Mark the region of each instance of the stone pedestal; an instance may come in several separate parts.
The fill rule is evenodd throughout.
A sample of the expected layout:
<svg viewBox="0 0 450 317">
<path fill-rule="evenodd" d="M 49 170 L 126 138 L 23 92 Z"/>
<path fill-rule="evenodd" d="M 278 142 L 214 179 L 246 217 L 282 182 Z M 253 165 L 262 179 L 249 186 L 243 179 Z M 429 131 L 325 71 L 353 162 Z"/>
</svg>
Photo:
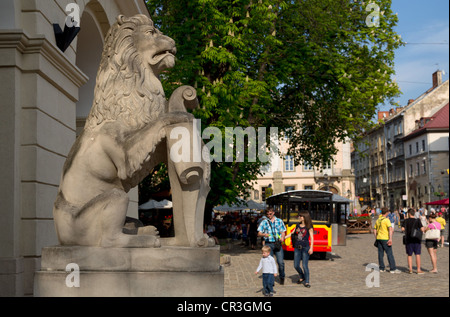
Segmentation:
<svg viewBox="0 0 450 317">
<path fill-rule="evenodd" d="M 220 264 L 220 247 L 204 248 L 176 247 L 166 246 L 159 248 L 111 248 L 54 246 L 43 248 L 42 253 L 41 270 L 35 273 L 34 294 L 41 297 L 53 296 L 107 297 L 116 296 L 125 297 L 129 296 L 134 297 L 146 296 L 151 297 L 224 297 L 224 273 Z"/>
</svg>

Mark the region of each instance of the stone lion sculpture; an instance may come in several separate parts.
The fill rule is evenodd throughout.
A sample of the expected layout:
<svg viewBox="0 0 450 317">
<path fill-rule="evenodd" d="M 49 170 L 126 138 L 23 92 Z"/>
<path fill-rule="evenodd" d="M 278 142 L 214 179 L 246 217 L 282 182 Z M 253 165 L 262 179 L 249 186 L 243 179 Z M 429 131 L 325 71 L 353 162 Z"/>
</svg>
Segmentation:
<svg viewBox="0 0 450 317">
<path fill-rule="evenodd" d="M 93 105 L 83 130 L 72 147 L 63 168 L 60 184 L 53 212 L 57 235 L 61 245 L 74 245 L 108 247 L 158 247 L 162 244 L 156 229 L 151 226 L 139 228 L 137 234 L 127 234 L 123 231 L 129 200 L 127 192 L 145 178 L 157 163 L 167 162 L 173 199 L 175 238 L 164 239 L 167 245 L 193 246 L 212 246 L 213 242 L 203 233 L 203 219 L 205 199 L 209 189 L 210 166 L 207 162 L 193 163 L 175 163 L 170 160 L 168 135 L 173 127 L 186 126 L 192 131 L 193 116 L 185 109 L 196 107 L 198 103 L 194 88 L 187 86 L 179 87 L 167 102 L 159 77 L 160 72 L 174 66 L 176 49 L 174 41 L 155 28 L 151 19 L 143 15 L 137 15 L 130 18 L 119 16 L 107 35 L 97 76 Z"/>
</svg>

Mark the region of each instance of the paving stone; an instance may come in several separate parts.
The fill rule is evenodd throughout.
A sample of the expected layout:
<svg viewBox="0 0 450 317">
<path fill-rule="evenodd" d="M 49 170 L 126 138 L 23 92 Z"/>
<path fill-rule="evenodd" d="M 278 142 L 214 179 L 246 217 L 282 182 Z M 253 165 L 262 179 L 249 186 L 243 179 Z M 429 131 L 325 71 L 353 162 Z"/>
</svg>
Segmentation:
<svg viewBox="0 0 450 317">
<path fill-rule="evenodd" d="M 366 266 L 371 263 L 378 265 L 377 249 L 373 246 L 374 238 L 372 234 L 357 234 L 347 235 L 347 241 L 346 246 L 333 246 L 332 254 L 327 254 L 327 260 L 310 259 L 309 264 L 311 289 L 295 283 L 298 281 L 298 275 L 293 266 L 293 259 L 285 259 L 285 270 L 286 274 L 285 285 L 280 285 L 277 277 L 275 284 L 276 297 L 379 297 L 383 296 L 396 297 L 449 297 L 449 247 L 438 248 L 438 274 L 429 273 L 432 268 L 430 257 L 426 248 L 422 243 L 422 270 L 426 272 L 424 275 L 408 274 L 407 258 L 404 245 L 402 243 L 402 234 L 396 230 L 393 241 L 393 250 L 397 268 L 403 272 L 399 274 L 392 274 L 388 272 L 379 273 L 379 286 L 370 287 L 366 285 L 366 280 L 373 270 L 366 271 Z M 253 250 L 236 242 L 231 249 L 220 251 L 230 257 L 230 265 L 224 267 L 225 279 L 225 297 L 261 297 L 262 282 L 261 273 L 254 275 L 261 256 L 260 248 Z M 413 255 L 413 269 L 415 270 L 415 259 Z M 388 262 L 385 255 L 385 263 L 388 268 Z"/>
</svg>

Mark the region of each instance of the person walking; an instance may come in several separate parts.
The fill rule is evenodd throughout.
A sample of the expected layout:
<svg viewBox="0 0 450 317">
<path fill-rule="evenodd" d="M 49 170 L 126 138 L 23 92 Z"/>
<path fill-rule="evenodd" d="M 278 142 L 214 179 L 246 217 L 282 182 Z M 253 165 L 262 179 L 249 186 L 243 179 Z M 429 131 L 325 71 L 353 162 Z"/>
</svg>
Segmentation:
<svg viewBox="0 0 450 317">
<path fill-rule="evenodd" d="M 284 253 L 282 248 L 281 243 L 285 240 L 286 228 L 282 220 L 276 217 L 273 209 L 269 208 L 266 212 L 267 218 L 261 222 L 258 228 L 258 236 L 265 238 L 265 245 L 269 246 L 271 250 L 271 256 L 276 256 L 279 272 L 280 284 L 284 286 L 285 274 Z"/>
<path fill-rule="evenodd" d="M 380 272 L 385 272 L 384 253 L 386 253 L 388 260 L 390 268 L 390 273 L 401 273 L 401 271 L 397 269 L 394 257 L 392 250 L 392 239 L 394 231 L 391 224 L 390 220 L 387 218 L 387 214 L 389 211 L 386 207 L 382 207 L 381 214 L 375 223 L 375 227 L 373 232 L 375 237 L 378 250 L 379 268 Z"/>
<path fill-rule="evenodd" d="M 273 296 L 274 277 L 277 276 L 277 269 L 276 264 L 274 259 L 271 255 L 271 248 L 266 245 L 262 247 L 262 257 L 260 261 L 259 265 L 255 273 L 256 275 L 262 268 L 263 280 L 263 292 L 264 296 Z"/>
<path fill-rule="evenodd" d="M 308 212 L 300 212 L 299 217 L 299 222 L 294 230 L 288 235 L 284 238 L 288 238 L 292 236 L 292 238 L 294 249 L 294 267 L 299 274 L 299 279 L 298 284 L 304 284 L 305 287 L 310 288 L 310 279 L 309 268 L 308 263 L 310 255 L 313 254 L 314 237 L 313 233 L 314 231 L 312 221 L 310 216 Z M 303 271 L 300 265 L 300 261 L 302 263 Z"/>
<path fill-rule="evenodd" d="M 389 211 L 388 216 L 389 219 L 391 223 L 392 228 L 395 232 L 395 225 L 398 221 L 398 219 L 397 215 L 393 212 Z"/>
<path fill-rule="evenodd" d="M 421 215 L 419 211 L 415 209 L 414 208 L 415 212 L 415 217 L 416 219 L 420 219 L 420 215 Z"/>
<path fill-rule="evenodd" d="M 250 248 L 254 250 L 256 246 L 257 242 L 257 230 L 258 226 L 255 218 L 253 217 L 252 217 L 249 224 L 249 234 L 248 232 L 250 243 Z"/>
<path fill-rule="evenodd" d="M 446 222 L 444 218 L 443 216 L 442 218 L 442 212 L 439 212 L 437 215 L 436 220 L 441 226 L 440 235 L 441 233 L 440 241 L 438 241 L 438 246 L 443 247 L 444 247 L 444 237 Z"/>
<path fill-rule="evenodd" d="M 423 226 L 426 227 L 427 225 L 427 216 L 424 209 L 420 209 L 420 214 L 419 218 L 421 221 Z M 434 209 L 432 208 L 431 207 L 431 212 L 434 213 Z"/>
<path fill-rule="evenodd" d="M 404 227 L 404 223 L 407 218 L 407 213 L 406 213 L 402 210 L 400 208 L 399 214 L 400 222 L 400 226 L 403 227 Z"/>
<path fill-rule="evenodd" d="M 426 233 L 425 238 L 425 245 L 427 248 L 429 253 L 433 268 L 430 272 L 432 273 L 436 273 L 438 272 L 437 267 L 437 248 L 438 242 L 440 238 L 440 234 L 441 227 L 440 223 L 436 221 L 436 214 L 434 213 L 429 216 L 429 218 L 430 222 L 424 231 Z M 431 238 L 427 236 L 427 232 L 431 230 L 437 230 L 439 231 L 439 235 L 435 238 Z"/>
<path fill-rule="evenodd" d="M 219 241 L 217 237 L 215 231 L 216 233 L 216 228 L 212 220 L 208 226 L 207 225 L 206 232 L 209 237 L 214 239 L 216 245 L 219 245 Z"/>
<path fill-rule="evenodd" d="M 413 253 L 415 254 L 417 270 L 417 274 L 425 274 L 421 269 L 421 246 L 422 234 L 425 228 L 422 226 L 422 222 L 414 217 L 415 212 L 413 209 L 409 209 L 405 220 L 401 229 L 405 234 L 405 245 L 407 256 L 407 261 L 410 275 L 413 273 L 412 264 L 412 257 Z"/>
</svg>

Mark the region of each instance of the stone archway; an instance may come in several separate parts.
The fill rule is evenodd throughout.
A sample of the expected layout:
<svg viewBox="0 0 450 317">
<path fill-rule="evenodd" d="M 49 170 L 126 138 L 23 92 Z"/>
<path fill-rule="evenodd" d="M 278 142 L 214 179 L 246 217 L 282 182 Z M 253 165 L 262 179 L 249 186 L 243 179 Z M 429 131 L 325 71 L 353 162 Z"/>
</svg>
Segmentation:
<svg viewBox="0 0 450 317">
<path fill-rule="evenodd" d="M 319 190 L 328 191 L 332 192 L 334 194 L 339 194 L 339 193 L 338 189 L 331 185 L 329 186 L 328 187 L 328 188 L 325 186 L 320 187 Z"/>
<path fill-rule="evenodd" d="M 130 15 L 139 14 L 149 14 L 141 9 L 146 9 L 144 2 L 139 5 L 137 1 L 134 4 L 127 0 L 118 0 L 114 1 L 108 0 L 90 0 L 87 5 L 83 8 L 80 23 L 81 29 L 77 37 L 76 61 L 76 65 L 89 79 L 86 84 L 79 88 L 79 98 L 76 107 L 76 134 L 77 136 L 82 132 L 88 115 L 92 106 L 97 74 L 102 54 L 104 41 L 111 25 L 115 22 L 118 14 Z M 136 187 L 130 190 L 129 195 L 130 199 L 127 216 L 138 219 L 138 189 Z M 111 8 L 111 3 L 116 3 L 118 11 L 116 11 Z"/>
<path fill-rule="evenodd" d="M 76 119 L 77 134 L 78 136 L 84 126 L 86 118 L 91 108 L 93 100 L 96 78 L 103 48 L 104 38 L 109 28 L 109 24 L 106 14 L 101 5 L 97 0 L 91 0 L 84 10 L 80 22 L 81 30 L 78 36 L 76 64 L 89 78 L 88 82 L 79 89 L 79 100 L 76 107 Z"/>
</svg>

